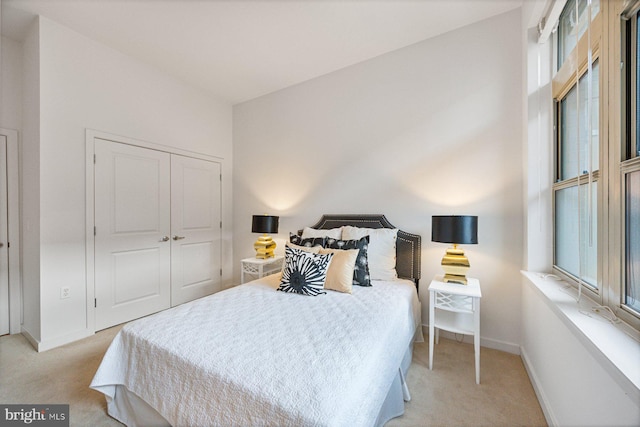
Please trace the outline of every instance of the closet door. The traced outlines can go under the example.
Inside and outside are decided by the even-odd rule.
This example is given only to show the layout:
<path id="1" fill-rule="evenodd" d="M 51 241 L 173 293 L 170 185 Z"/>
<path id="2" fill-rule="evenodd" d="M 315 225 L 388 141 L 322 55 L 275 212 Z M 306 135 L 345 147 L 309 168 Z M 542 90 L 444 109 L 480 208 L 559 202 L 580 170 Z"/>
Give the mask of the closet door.
<path id="1" fill-rule="evenodd" d="M 171 305 L 174 306 L 215 292 L 220 290 L 221 246 L 221 199 L 220 164 L 208 161 L 176 155 L 171 156 L 171 244 L 172 248 L 171 275 Z"/>
<path id="2" fill-rule="evenodd" d="M 95 265 L 96 331 L 165 309 L 170 306 L 170 273 L 171 257 L 170 222 L 170 155 L 166 153 L 104 140 L 96 140 L 95 147 L 96 158 L 94 171 L 95 175 Z"/>
<path id="3" fill-rule="evenodd" d="M 0 135 L 0 335 L 8 334 L 10 329 L 9 326 L 9 274 L 8 241 L 8 220 L 7 213 L 8 209 L 7 196 L 7 139 L 5 135 Z"/>

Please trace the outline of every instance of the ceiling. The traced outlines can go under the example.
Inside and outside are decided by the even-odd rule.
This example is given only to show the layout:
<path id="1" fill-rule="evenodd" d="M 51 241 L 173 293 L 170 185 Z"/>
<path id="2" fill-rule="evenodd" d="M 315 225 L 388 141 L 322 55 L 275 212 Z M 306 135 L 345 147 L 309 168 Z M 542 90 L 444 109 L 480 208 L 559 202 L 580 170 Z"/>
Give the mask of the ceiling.
<path id="1" fill-rule="evenodd" d="M 205 90 L 228 103 L 235 104 L 320 76 L 516 8 L 522 5 L 522 0 L 240 0 L 231 1 L 211 0 L 2 0 L 2 34 L 18 41 L 24 39 L 29 23 L 39 14 L 68 27 L 97 41 L 154 66 L 183 81 Z"/>

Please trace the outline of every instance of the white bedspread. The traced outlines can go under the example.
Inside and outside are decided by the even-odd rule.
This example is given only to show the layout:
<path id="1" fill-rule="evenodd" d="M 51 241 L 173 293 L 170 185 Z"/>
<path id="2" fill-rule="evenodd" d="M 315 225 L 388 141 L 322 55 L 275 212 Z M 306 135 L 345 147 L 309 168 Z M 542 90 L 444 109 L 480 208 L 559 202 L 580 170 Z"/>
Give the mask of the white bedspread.
<path id="1" fill-rule="evenodd" d="M 116 385 L 123 385 L 149 404 L 174 426 L 322 425 L 331 426 L 369 426 L 373 425 L 405 352 L 421 322 L 419 305 L 414 284 L 410 281 L 374 282 L 371 288 L 354 287 L 352 295 L 334 292 L 315 297 L 277 292 L 278 275 L 272 275 L 127 324 L 114 338 L 90 386 L 105 394 L 108 400 L 113 398 Z"/>

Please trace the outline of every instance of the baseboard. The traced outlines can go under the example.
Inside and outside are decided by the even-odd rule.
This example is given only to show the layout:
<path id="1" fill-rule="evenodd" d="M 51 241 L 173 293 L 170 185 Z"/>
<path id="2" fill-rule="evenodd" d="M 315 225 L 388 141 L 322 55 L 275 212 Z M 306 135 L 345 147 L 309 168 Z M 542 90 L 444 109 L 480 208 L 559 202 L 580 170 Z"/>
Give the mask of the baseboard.
<path id="1" fill-rule="evenodd" d="M 557 426 L 559 425 L 553 414 L 547 398 L 540 384 L 540 382 L 524 348 L 520 348 L 520 355 L 526 370 L 537 397 L 546 420 L 549 426 Z"/>
<path id="2" fill-rule="evenodd" d="M 480 346 L 506 352 L 517 355 L 520 355 L 520 346 L 517 344 L 491 339 L 480 337 Z M 462 342 L 469 344 L 473 344 L 473 335 L 465 335 L 463 336 L 442 330 L 440 332 L 440 336 L 448 339 L 460 341 L 462 336 Z M 428 325 L 423 324 L 422 327 L 424 336 L 428 336 L 429 330 Z"/>
<path id="3" fill-rule="evenodd" d="M 27 340 L 32 346 L 36 351 L 38 351 L 39 341 L 32 336 L 30 332 L 23 327 L 21 329 L 21 333 Z"/>
<path id="4" fill-rule="evenodd" d="M 52 339 L 38 341 L 36 340 L 31 341 L 32 338 L 26 337 L 36 349 L 39 353 L 40 352 L 46 351 L 90 336 L 94 335 L 94 332 L 87 329 L 83 329 L 72 333 L 56 337 Z"/>

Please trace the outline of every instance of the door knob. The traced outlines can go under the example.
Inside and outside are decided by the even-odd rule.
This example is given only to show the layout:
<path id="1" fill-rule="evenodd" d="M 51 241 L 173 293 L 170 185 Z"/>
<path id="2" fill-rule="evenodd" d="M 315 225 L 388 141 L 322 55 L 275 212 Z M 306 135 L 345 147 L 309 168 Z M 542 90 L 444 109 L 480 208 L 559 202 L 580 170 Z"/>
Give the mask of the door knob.
<path id="1" fill-rule="evenodd" d="M 173 236 L 173 240 L 176 240 L 174 241 L 185 239 L 185 236 L 181 236 L 175 235 Z"/>
<path id="2" fill-rule="evenodd" d="M 160 241 L 162 242 L 166 242 L 170 240 L 170 237 L 169 236 L 166 236 L 162 237 Z"/>

